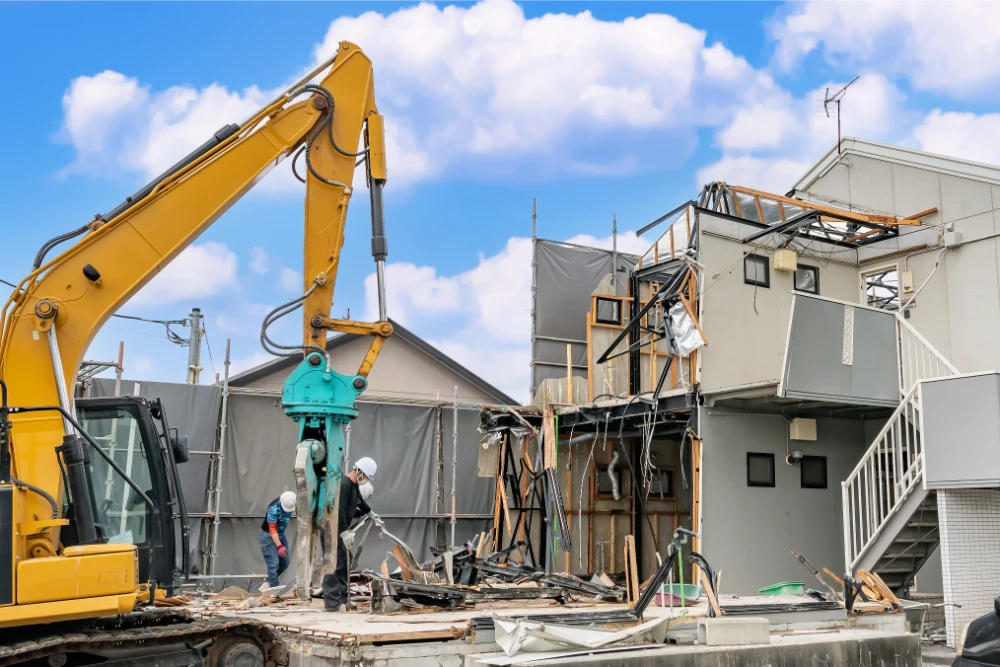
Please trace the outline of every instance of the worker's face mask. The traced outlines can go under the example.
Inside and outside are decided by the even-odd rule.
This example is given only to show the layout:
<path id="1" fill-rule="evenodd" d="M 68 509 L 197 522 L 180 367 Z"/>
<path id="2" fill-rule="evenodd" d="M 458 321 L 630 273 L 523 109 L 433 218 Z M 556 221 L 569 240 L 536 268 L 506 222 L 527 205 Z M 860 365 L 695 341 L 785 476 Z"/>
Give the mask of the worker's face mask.
<path id="1" fill-rule="evenodd" d="M 363 500 L 367 501 L 368 498 L 373 494 L 374 490 L 374 486 L 371 481 L 367 477 L 359 485 L 359 490 Z"/>

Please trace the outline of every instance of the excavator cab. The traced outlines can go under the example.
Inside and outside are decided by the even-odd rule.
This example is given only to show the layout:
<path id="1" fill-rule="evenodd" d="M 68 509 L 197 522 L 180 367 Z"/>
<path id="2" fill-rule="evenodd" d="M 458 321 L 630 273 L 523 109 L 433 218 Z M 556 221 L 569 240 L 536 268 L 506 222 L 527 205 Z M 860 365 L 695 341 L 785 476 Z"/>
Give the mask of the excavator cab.
<path id="1" fill-rule="evenodd" d="M 139 582 L 155 581 L 158 588 L 165 588 L 168 596 L 174 594 L 189 571 L 188 524 L 176 463 L 187 461 L 187 439 L 169 427 L 165 410 L 159 400 L 149 401 L 142 397 L 128 396 L 112 398 L 77 399 L 76 408 L 79 423 L 136 486 L 142 489 L 151 502 L 147 502 L 133 491 L 132 485 L 102 457 L 92 454 L 88 457 L 87 466 L 99 539 L 108 543 L 132 543 L 138 548 Z M 61 533 L 64 546 L 74 545 L 76 538 L 72 523 Z M 63 516 L 75 517 L 73 503 L 69 500 Z"/>

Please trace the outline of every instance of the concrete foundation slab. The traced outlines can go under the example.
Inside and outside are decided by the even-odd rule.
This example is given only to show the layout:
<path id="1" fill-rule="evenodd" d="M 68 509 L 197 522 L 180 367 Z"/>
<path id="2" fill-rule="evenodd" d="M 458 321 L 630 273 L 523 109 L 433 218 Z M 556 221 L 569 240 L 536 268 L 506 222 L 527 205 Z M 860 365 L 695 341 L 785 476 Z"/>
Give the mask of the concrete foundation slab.
<path id="1" fill-rule="evenodd" d="M 769 644 L 770 638 L 770 623 L 767 618 L 759 617 L 739 617 L 735 618 L 710 618 L 698 619 L 698 644 L 709 646 L 719 646 L 758 645 Z"/>

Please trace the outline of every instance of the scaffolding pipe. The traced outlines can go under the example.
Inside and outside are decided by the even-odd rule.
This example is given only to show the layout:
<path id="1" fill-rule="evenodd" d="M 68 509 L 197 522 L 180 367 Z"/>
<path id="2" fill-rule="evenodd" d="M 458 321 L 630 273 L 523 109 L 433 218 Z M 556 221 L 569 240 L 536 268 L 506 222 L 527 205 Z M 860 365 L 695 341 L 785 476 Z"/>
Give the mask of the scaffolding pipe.
<path id="1" fill-rule="evenodd" d="M 228 419 L 229 380 L 231 359 L 230 355 L 231 339 L 227 339 L 224 367 L 224 374 L 220 423 L 218 455 L 215 462 L 214 498 L 212 547 L 210 553 L 209 574 L 214 576 L 217 557 L 217 549 L 219 530 L 223 463 L 224 459 L 224 446 L 227 433 Z"/>
<path id="2" fill-rule="evenodd" d="M 457 490 L 456 486 L 457 480 L 457 461 L 458 439 L 458 386 L 454 386 L 453 421 L 453 445 L 452 468 L 451 515 L 451 536 L 449 547 L 452 548 L 455 546 L 456 533 L 456 526 Z"/>

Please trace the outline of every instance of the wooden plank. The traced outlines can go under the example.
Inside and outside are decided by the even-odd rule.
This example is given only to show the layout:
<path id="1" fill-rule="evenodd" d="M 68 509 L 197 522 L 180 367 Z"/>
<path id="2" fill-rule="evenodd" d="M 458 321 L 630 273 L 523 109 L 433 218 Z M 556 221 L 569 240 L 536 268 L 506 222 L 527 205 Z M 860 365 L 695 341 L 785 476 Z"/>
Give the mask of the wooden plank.
<path id="1" fill-rule="evenodd" d="M 547 470 L 555 468 L 556 454 L 555 452 L 557 435 L 555 428 L 555 420 L 554 409 L 551 404 L 546 404 L 543 409 L 543 469 Z"/>
<path id="2" fill-rule="evenodd" d="M 827 568 L 823 566 L 822 571 L 831 577 L 837 584 L 843 588 L 844 584 L 843 580 Z"/>
<path id="3" fill-rule="evenodd" d="M 907 219 L 914 220 L 918 220 L 922 218 L 933 214 L 938 212 L 938 207 L 933 207 L 931 208 L 913 215 L 909 215 Z"/>
<path id="4" fill-rule="evenodd" d="M 571 404 L 575 403 L 573 396 L 572 353 L 572 344 L 566 344 L 567 360 L 566 368 L 567 372 L 567 387 L 566 402 Z"/>
<path id="5" fill-rule="evenodd" d="M 754 199 L 758 216 L 758 221 L 762 224 L 767 224 L 765 221 L 759 196 L 755 196 Z"/>
<path id="6" fill-rule="evenodd" d="M 634 537 L 632 534 L 625 537 L 624 557 L 627 576 L 626 582 L 629 593 L 629 608 L 634 608 L 635 604 L 639 597 L 639 587 L 636 555 Z"/>
<path id="7" fill-rule="evenodd" d="M 686 248 L 690 245 L 691 233 L 690 206 L 684 210 L 685 212 L 686 229 L 685 246 Z"/>
<path id="8" fill-rule="evenodd" d="M 668 231 L 670 238 L 670 245 L 671 259 L 675 259 L 676 255 L 675 250 L 675 241 L 674 236 L 673 227 L 672 224 Z"/>
<path id="9" fill-rule="evenodd" d="M 706 573 L 704 571 L 700 571 L 700 581 L 712 608 L 715 613 L 716 617 L 722 617 L 721 609 L 707 577 Z"/>
<path id="10" fill-rule="evenodd" d="M 919 220 L 872 214 L 862 214 L 819 204 L 790 198 L 775 194 L 740 186 L 730 186 L 734 201 L 738 201 L 737 192 L 753 196 L 762 196 L 767 199 L 792 205 L 811 210 L 829 213 L 840 218 L 846 218 L 862 222 L 889 225 L 917 225 L 921 224 Z M 743 217 L 739 211 L 739 207 L 737 204 L 737 217 Z"/>
<path id="11" fill-rule="evenodd" d="M 507 530 L 507 534 L 512 538 L 514 537 L 508 501 L 506 492 L 501 492 L 501 498 L 504 512 L 505 526 Z"/>
<path id="12" fill-rule="evenodd" d="M 410 582 L 414 580 L 412 571 L 406 564 L 406 558 L 398 544 L 393 544 L 392 551 L 399 565 L 401 571 L 401 575 L 404 580 Z"/>
<path id="13" fill-rule="evenodd" d="M 525 425 L 534 436 L 537 439 L 539 436 L 539 432 L 516 411 L 508 405 L 505 409 L 516 418 L 524 425 Z"/>

